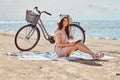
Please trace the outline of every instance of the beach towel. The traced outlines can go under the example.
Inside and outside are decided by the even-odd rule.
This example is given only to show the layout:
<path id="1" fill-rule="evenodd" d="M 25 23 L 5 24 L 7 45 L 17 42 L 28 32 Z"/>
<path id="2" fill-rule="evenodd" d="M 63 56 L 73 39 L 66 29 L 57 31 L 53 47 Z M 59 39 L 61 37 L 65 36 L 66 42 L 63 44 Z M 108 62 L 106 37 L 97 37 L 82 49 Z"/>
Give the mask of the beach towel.
<path id="1" fill-rule="evenodd" d="M 54 52 L 24 52 L 20 51 L 18 52 L 8 52 L 7 55 L 14 56 L 18 56 L 19 60 L 74 60 L 82 58 L 83 59 L 92 59 L 91 55 L 77 51 L 73 52 L 71 56 L 69 57 L 57 57 L 56 53 Z M 102 58 L 100 59 L 103 60 L 113 59 L 115 57 L 106 55 Z"/>

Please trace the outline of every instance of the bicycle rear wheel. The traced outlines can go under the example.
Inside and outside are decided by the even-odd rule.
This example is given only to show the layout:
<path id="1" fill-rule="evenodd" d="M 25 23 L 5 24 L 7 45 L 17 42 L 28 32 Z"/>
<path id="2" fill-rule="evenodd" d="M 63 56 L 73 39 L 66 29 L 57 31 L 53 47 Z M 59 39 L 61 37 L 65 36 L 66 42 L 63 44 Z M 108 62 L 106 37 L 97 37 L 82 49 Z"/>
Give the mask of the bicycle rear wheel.
<path id="1" fill-rule="evenodd" d="M 38 28 L 31 24 L 27 25 L 26 25 L 19 29 L 15 36 L 15 44 L 18 49 L 22 51 L 26 51 L 30 50 L 34 48 L 38 42 L 40 38 L 40 32 Z"/>
<path id="2" fill-rule="evenodd" d="M 84 44 L 85 40 L 85 32 L 81 26 L 74 24 L 70 24 L 69 28 L 70 32 L 70 36 L 69 41 L 71 42 L 75 42 L 79 40 L 81 40 Z"/>

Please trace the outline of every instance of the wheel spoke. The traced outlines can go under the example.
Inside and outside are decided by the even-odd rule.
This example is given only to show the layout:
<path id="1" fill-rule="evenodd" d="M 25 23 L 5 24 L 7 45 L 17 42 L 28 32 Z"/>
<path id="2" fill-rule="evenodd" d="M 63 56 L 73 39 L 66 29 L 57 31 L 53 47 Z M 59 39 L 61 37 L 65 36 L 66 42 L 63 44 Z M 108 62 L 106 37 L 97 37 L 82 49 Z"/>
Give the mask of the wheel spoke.
<path id="1" fill-rule="evenodd" d="M 70 36 L 69 40 L 70 42 L 74 42 L 78 40 L 82 40 L 83 43 L 85 40 L 85 36 L 84 32 L 80 27 L 80 26 L 72 24 L 71 26 L 70 24 L 70 30 L 69 28 L 70 32 Z"/>
<path id="2" fill-rule="evenodd" d="M 31 25 L 27 26 L 29 25 L 22 27 L 17 33 L 15 39 L 16 47 L 19 49 L 24 51 L 32 49 L 34 46 L 35 48 L 35 46 L 38 42 L 40 37 L 40 33 L 38 29 L 39 28 L 36 28 Z"/>

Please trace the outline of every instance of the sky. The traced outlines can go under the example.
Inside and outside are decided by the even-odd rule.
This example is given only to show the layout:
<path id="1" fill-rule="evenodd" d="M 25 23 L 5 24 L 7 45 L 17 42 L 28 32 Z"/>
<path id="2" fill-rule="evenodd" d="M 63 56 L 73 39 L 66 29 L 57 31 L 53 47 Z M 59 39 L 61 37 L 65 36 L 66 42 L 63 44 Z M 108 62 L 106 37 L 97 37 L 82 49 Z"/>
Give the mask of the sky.
<path id="1" fill-rule="evenodd" d="M 77 20 L 120 20 L 120 0 L 0 0 L 0 20 L 23 20 L 25 19 L 25 15 L 26 9 L 34 10 L 32 9 L 36 6 L 38 6 L 41 11 L 44 10 L 45 10 L 51 13 L 52 15 L 51 17 L 44 14 L 42 17 L 46 19 L 57 19 L 59 18 L 59 14 L 68 14 L 73 18 Z"/>

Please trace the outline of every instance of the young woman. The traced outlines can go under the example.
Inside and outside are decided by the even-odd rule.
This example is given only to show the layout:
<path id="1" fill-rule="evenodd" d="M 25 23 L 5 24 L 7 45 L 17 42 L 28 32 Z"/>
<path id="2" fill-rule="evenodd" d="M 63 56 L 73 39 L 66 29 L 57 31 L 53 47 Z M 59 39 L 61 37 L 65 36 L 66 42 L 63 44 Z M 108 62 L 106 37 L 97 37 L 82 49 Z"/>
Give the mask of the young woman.
<path id="1" fill-rule="evenodd" d="M 57 55 L 57 56 L 61 56 L 62 58 L 62 56 L 67 57 L 69 57 L 73 51 L 77 49 L 81 51 L 82 52 L 89 54 L 95 59 L 99 59 L 105 55 L 101 53 L 95 53 L 92 51 L 86 46 L 81 42 L 80 41 L 78 42 L 71 42 L 73 43 L 68 42 L 69 38 L 69 28 L 68 30 L 69 26 L 70 22 L 71 22 L 69 17 L 63 17 L 58 24 L 58 27 L 55 33 L 55 43 L 56 41 L 55 51 Z"/>

